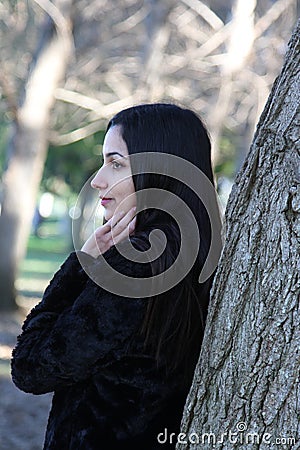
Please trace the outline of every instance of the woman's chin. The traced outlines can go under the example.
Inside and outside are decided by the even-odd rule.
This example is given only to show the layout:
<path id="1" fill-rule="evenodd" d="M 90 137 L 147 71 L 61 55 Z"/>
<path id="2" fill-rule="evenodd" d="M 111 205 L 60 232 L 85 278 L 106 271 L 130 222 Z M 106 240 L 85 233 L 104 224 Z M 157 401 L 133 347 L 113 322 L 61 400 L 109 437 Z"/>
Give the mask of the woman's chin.
<path id="1" fill-rule="evenodd" d="M 103 216 L 105 220 L 106 221 L 110 220 L 113 215 L 112 213 L 105 212 L 103 215 Z"/>
<path id="2" fill-rule="evenodd" d="M 103 216 L 106 221 L 110 220 L 113 216 L 114 214 L 114 210 L 106 209 L 105 210 Z"/>

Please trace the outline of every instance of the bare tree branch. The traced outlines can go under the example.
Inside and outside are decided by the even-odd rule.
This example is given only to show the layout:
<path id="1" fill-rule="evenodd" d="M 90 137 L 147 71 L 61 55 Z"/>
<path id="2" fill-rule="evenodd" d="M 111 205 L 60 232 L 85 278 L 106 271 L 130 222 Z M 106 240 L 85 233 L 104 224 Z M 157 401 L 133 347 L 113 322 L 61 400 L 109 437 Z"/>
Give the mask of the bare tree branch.
<path id="1" fill-rule="evenodd" d="M 133 28 L 145 19 L 145 17 L 149 14 L 150 8 L 148 4 L 146 4 L 139 10 L 134 14 L 122 22 L 119 23 L 113 26 L 113 30 L 117 33 L 122 33 L 127 32 L 131 29 Z"/>
<path id="2" fill-rule="evenodd" d="M 104 123 L 100 121 L 96 121 L 85 126 L 77 129 L 69 133 L 60 136 L 55 133 L 50 133 L 49 139 L 52 144 L 56 146 L 61 146 L 70 144 L 76 142 L 85 138 L 95 133 L 100 130 Z"/>
<path id="3" fill-rule="evenodd" d="M 55 99 L 59 100 L 79 106 L 79 107 L 93 111 L 100 116 L 102 110 L 103 110 L 104 106 L 102 102 L 94 98 L 89 97 L 80 93 L 72 91 L 62 88 L 57 88 L 55 92 Z"/>
<path id="4" fill-rule="evenodd" d="M 224 26 L 224 24 L 222 20 L 207 6 L 201 1 L 199 0 L 180 0 L 192 9 L 196 11 L 214 30 L 218 30 Z"/>
<path id="5" fill-rule="evenodd" d="M 71 28 L 72 28 L 70 20 L 67 20 L 62 13 L 63 9 L 63 0 L 60 5 L 60 9 L 53 3 L 49 0 L 32 0 L 37 4 L 50 16 L 56 26 L 57 32 L 60 36 L 62 40 L 62 44 L 64 45 L 66 49 L 69 49 L 71 44 L 72 51 L 74 51 L 74 43 L 72 39 L 71 40 L 72 35 Z"/>
<path id="6" fill-rule="evenodd" d="M 269 28 L 271 24 L 277 20 L 281 14 L 282 14 L 286 11 L 288 7 L 296 3 L 295 2 L 294 0 L 277 0 L 277 2 L 272 5 L 267 11 L 265 15 L 258 20 L 255 26 L 254 31 L 254 36 L 256 40 L 259 36 L 260 36 Z"/>

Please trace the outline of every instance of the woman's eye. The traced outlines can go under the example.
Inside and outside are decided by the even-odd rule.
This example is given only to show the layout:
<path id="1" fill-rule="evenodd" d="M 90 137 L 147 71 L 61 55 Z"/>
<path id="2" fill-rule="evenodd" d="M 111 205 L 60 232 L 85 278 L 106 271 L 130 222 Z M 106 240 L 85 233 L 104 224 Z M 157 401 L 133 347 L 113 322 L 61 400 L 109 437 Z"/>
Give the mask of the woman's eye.
<path id="1" fill-rule="evenodd" d="M 115 169 L 119 169 L 117 168 L 122 167 L 122 165 L 116 161 L 113 161 L 112 164 Z"/>

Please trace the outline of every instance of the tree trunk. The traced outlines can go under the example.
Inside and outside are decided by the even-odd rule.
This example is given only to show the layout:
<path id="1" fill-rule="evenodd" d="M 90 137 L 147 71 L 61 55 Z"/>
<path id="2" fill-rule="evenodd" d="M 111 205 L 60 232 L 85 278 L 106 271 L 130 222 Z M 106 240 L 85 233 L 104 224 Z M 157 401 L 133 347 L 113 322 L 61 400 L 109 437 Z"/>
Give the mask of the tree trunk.
<path id="1" fill-rule="evenodd" d="M 300 353 L 299 309 L 300 217 L 300 167 L 299 144 L 300 51 L 299 44 L 300 21 L 290 41 L 284 66 L 274 85 L 259 123 L 250 151 L 233 187 L 225 213 L 226 231 L 226 240 L 211 293 L 211 300 L 204 339 L 199 360 L 185 407 L 179 439 L 176 450 L 190 448 L 213 449 L 271 449 L 273 443 L 278 449 L 299 449 L 299 414 L 300 394 L 299 385 Z"/>
<path id="2" fill-rule="evenodd" d="M 3 177 L 2 194 L 2 209 L 0 219 L 0 309 L 5 310 L 16 308 L 14 284 L 18 266 L 25 253 L 36 202 L 36 197 L 42 174 L 48 146 L 47 139 L 49 118 L 54 99 L 54 92 L 65 72 L 71 46 L 69 26 L 64 21 L 61 11 L 70 15 L 71 0 L 60 0 L 61 12 L 54 6 L 53 12 L 56 23 L 56 31 L 52 21 L 48 21 L 42 34 L 43 38 L 34 65 L 28 78 L 23 101 L 17 112 L 8 148 L 8 165 Z"/>

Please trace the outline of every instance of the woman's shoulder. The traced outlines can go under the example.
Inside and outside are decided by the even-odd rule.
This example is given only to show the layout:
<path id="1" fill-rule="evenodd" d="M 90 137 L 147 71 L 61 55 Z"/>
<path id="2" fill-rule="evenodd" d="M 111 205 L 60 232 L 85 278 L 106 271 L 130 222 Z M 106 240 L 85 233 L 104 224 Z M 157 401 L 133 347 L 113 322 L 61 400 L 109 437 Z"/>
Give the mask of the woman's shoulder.
<path id="1" fill-rule="evenodd" d="M 91 257 L 80 251 L 76 252 L 79 263 L 86 274 L 87 280 L 82 296 L 81 303 L 87 301 L 83 299 L 95 299 L 98 306 L 102 308 L 107 307 L 111 309 L 119 307 L 128 311 L 128 308 L 139 309 L 139 302 L 144 308 L 144 293 L 140 283 L 142 279 L 151 278 L 152 273 L 151 266 L 149 262 L 142 263 L 138 255 L 143 255 L 143 250 L 147 245 L 145 238 L 141 236 L 135 237 L 129 242 L 123 241 L 117 245 L 112 247 L 104 253 L 95 258 Z M 124 299 L 127 300 L 126 305 L 122 304 Z"/>
<path id="2" fill-rule="evenodd" d="M 78 259 L 87 273 L 93 276 L 97 274 L 100 276 L 107 276 L 116 275 L 117 272 L 130 277 L 144 277 L 151 276 L 151 267 L 149 257 L 147 251 L 150 246 L 147 235 L 147 233 L 139 233 L 138 235 L 130 236 L 130 238 L 110 247 L 107 251 L 93 260 L 86 258 L 84 252 L 77 252 Z"/>

